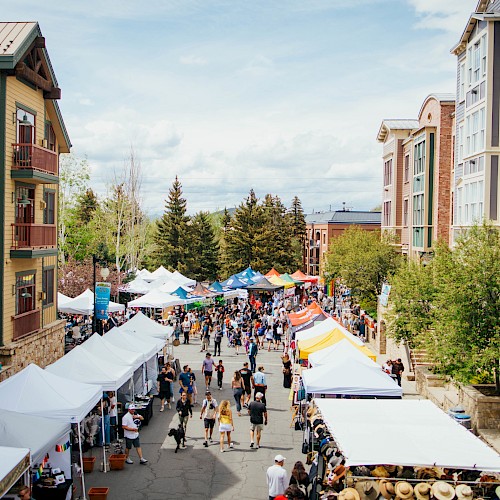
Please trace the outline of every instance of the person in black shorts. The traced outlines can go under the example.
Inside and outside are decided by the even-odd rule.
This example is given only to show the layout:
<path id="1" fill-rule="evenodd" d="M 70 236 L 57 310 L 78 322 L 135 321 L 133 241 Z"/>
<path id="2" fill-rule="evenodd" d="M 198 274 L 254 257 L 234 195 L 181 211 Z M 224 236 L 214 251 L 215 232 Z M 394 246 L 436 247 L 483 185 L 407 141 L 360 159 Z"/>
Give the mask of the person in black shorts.
<path id="1" fill-rule="evenodd" d="M 245 362 L 243 367 L 240 371 L 244 384 L 244 394 L 245 392 L 244 401 L 244 407 L 247 407 L 249 402 L 250 402 L 252 389 L 252 381 L 253 377 L 252 372 L 249 368 L 249 363 Z"/>
<path id="2" fill-rule="evenodd" d="M 171 381 L 171 375 L 167 371 L 165 366 L 163 366 L 160 373 L 157 378 L 157 388 L 161 402 L 160 412 L 164 411 L 165 399 L 167 402 L 168 407 L 170 410 L 170 400 L 172 396 L 170 383 Z"/>
<path id="3" fill-rule="evenodd" d="M 206 391 L 205 398 L 203 401 L 200 415 L 200 419 L 204 417 L 204 424 L 205 440 L 203 444 L 206 447 L 208 447 L 208 441 L 212 442 L 212 438 L 215 421 L 217 413 L 218 404 L 216 400 L 212 396 L 210 391 Z"/>

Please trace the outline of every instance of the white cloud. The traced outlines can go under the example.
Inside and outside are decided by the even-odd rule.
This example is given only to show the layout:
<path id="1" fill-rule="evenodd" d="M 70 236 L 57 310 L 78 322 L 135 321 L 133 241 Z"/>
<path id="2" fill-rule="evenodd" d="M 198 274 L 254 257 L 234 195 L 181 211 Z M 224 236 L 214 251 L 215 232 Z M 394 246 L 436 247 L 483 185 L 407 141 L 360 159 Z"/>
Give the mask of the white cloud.
<path id="1" fill-rule="evenodd" d="M 180 56 L 179 60 L 181 64 L 185 65 L 200 66 L 204 66 L 208 64 L 208 61 L 204 58 L 199 56 L 191 55 Z"/>
<path id="2" fill-rule="evenodd" d="M 249 61 L 241 71 L 244 74 L 257 77 L 264 76 L 268 76 L 272 74 L 277 74 L 275 67 L 274 61 L 270 58 L 263 55 L 257 55 Z"/>
<path id="3" fill-rule="evenodd" d="M 415 27 L 423 29 L 433 29 L 451 32 L 458 39 L 466 23 L 469 16 L 474 10 L 477 4 L 477 0 L 454 0 L 451 2 L 448 0 L 409 0 L 410 5 L 414 8 L 419 19 Z"/>

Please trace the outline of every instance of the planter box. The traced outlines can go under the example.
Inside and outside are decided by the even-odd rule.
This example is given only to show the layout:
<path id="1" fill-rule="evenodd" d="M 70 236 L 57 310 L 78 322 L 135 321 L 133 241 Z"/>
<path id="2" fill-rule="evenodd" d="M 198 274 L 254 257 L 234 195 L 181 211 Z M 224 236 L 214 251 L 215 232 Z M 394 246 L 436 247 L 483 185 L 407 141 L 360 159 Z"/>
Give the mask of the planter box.
<path id="1" fill-rule="evenodd" d="M 94 487 L 89 490 L 88 494 L 89 500 L 106 500 L 109 492 L 109 488 L 105 487 Z"/>
<path id="2" fill-rule="evenodd" d="M 109 458 L 110 470 L 121 470 L 123 469 L 125 464 L 126 456 L 125 454 L 111 454 Z"/>
<path id="3" fill-rule="evenodd" d="M 83 457 L 83 467 L 84 473 L 90 473 L 92 472 L 94 468 L 94 464 L 96 460 L 96 457 Z"/>

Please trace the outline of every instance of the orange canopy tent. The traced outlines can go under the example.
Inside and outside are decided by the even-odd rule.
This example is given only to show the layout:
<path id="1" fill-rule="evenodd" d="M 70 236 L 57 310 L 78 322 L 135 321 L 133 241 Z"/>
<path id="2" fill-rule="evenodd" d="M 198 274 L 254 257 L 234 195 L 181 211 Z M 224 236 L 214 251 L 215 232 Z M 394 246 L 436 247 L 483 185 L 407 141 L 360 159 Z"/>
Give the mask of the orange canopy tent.
<path id="1" fill-rule="evenodd" d="M 267 278 L 274 276 L 280 276 L 280 274 L 274 267 L 264 275 Z"/>

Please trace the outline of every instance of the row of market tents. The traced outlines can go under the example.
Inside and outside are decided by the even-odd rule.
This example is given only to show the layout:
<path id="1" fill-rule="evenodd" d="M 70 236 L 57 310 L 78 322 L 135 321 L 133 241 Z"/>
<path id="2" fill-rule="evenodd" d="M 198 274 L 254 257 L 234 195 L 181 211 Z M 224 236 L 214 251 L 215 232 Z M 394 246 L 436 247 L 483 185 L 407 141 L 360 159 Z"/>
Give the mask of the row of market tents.
<path id="1" fill-rule="evenodd" d="M 52 466 L 60 466 L 68 478 L 72 476 L 69 451 L 60 452 L 69 441 L 70 425 L 80 423 L 84 418 L 101 400 L 104 390 L 122 391 L 126 399 L 132 399 L 135 393 L 146 393 L 151 389 L 155 390 L 158 368 L 157 355 L 164 347 L 172 334 L 172 328 L 163 326 L 138 313 L 121 327 L 112 329 L 103 337 L 96 334 L 51 365 L 43 369 L 34 364 L 29 365 L 21 371 L 0 383 L 0 492 L 0 498 L 23 473 L 25 468 L 14 478 L 12 468 L 14 462 L 29 449 L 29 466 L 39 465 L 48 452 Z M 20 471 L 19 464 L 15 470 Z"/>

